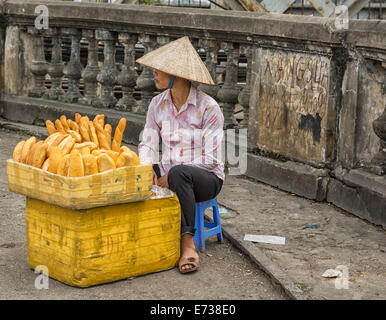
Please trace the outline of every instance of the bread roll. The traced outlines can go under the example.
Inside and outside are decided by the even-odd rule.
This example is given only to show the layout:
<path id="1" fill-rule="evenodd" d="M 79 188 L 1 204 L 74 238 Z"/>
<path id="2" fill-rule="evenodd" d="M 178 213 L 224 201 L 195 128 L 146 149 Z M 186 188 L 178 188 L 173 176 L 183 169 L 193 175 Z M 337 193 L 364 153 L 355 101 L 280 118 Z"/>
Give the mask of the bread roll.
<path id="1" fill-rule="evenodd" d="M 60 132 L 56 132 L 52 134 L 47 137 L 44 142 L 50 145 L 51 142 L 57 137 L 61 135 L 62 135 L 64 134 Z"/>
<path id="2" fill-rule="evenodd" d="M 70 129 L 66 131 L 68 132 L 67 133 L 71 135 L 74 139 L 76 143 L 80 143 L 82 142 L 82 138 L 80 134 L 76 131 Z"/>
<path id="3" fill-rule="evenodd" d="M 126 118 L 121 118 L 115 130 L 114 138 L 113 140 L 111 149 L 114 151 L 119 152 L 122 140 L 123 135 L 126 125 Z"/>
<path id="4" fill-rule="evenodd" d="M 68 167 L 69 163 L 70 154 L 65 154 L 61 159 L 57 167 L 57 173 L 58 175 L 67 176 Z"/>
<path id="5" fill-rule="evenodd" d="M 132 150 L 130 148 L 126 146 L 122 146 L 120 149 L 120 153 L 125 152 L 132 154 L 133 160 L 133 164 L 131 165 L 138 165 L 140 164 L 140 160 L 137 154 Z"/>
<path id="6" fill-rule="evenodd" d="M 95 174 L 99 172 L 98 169 L 97 158 L 93 155 L 89 154 L 83 156 L 84 172 L 84 174 L 85 176 Z"/>
<path id="7" fill-rule="evenodd" d="M 131 153 L 125 152 L 121 152 L 123 153 L 120 153 L 118 158 L 116 162 L 116 167 L 118 168 L 126 166 L 130 166 L 133 165 L 133 156 Z"/>
<path id="8" fill-rule="evenodd" d="M 20 162 L 25 163 L 26 163 L 27 157 L 32 147 L 36 142 L 36 137 L 33 136 L 26 140 L 25 145 L 24 143 L 23 148 L 22 150 Z"/>
<path id="9" fill-rule="evenodd" d="M 13 160 L 17 162 L 20 162 L 22 157 L 22 150 L 24 145 L 26 141 L 23 140 L 18 143 L 14 149 L 13 154 Z"/>
<path id="10" fill-rule="evenodd" d="M 114 162 L 116 162 L 120 154 L 117 152 L 111 150 L 107 150 L 106 153 L 112 158 Z"/>
<path id="11" fill-rule="evenodd" d="M 98 170 L 99 172 L 103 172 L 108 170 L 116 168 L 115 162 L 113 160 L 107 153 L 103 153 L 97 157 Z"/>
<path id="12" fill-rule="evenodd" d="M 84 176 L 84 166 L 82 157 L 79 151 L 80 150 L 73 150 L 73 151 L 70 155 L 69 161 L 68 172 L 67 176 L 70 177 L 79 177 Z"/>
<path id="13" fill-rule="evenodd" d="M 48 171 L 49 164 L 50 162 L 50 158 L 47 158 L 44 162 L 41 168 L 42 170 L 47 171 Z"/>
<path id="14" fill-rule="evenodd" d="M 55 146 L 51 148 L 49 159 L 49 162 L 47 170 L 49 172 L 56 174 L 58 169 L 59 165 L 64 157 L 62 152 L 59 146 Z"/>
<path id="15" fill-rule="evenodd" d="M 91 138 L 89 132 L 89 120 L 87 116 L 85 117 L 80 118 L 79 130 L 81 135 L 83 139 L 83 141 L 91 141 Z"/>
<path id="16" fill-rule="evenodd" d="M 31 165 L 32 165 L 34 156 L 36 150 L 40 145 L 44 143 L 44 141 L 40 141 L 36 143 L 31 147 L 31 148 L 27 156 L 26 163 L 26 164 Z"/>
<path id="17" fill-rule="evenodd" d="M 56 119 L 55 122 L 56 127 L 57 131 L 64 133 L 66 133 L 62 124 L 60 120 L 58 119 Z"/>
<path id="18" fill-rule="evenodd" d="M 84 143 L 79 143 L 75 144 L 73 148 L 76 149 L 81 149 L 85 147 L 91 148 L 90 149 L 90 151 L 92 151 L 96 149 L 97 149 L 97 145 L 95 143 L 91 142 L 82 142 Z"/>
<path id="19" fill-rule="evenodd" d="M 47 121 L 45 122 L 47 130 L 49 134 L 50 135 L 56 132 L 57 131 L 53 122 L 49 120 L 45 120 Z"/>
<path id="20" fill-rule="evenodd" d="M 70 153 L 72 149 L 75 144 L 75 139 L 70 135 L 64 139 L 59 145 L 59 148 L 62 150 L 63 154 L 66 154 Z"/>
<path id="21" fill-rule="evenodd" d="M 39 143 L 36 144 L 36 148 L 33 156 L 31 165 L 37 168 L 41 168 L 43 164 L 46 159 L 47 155 L 47 151 L 48 145 L 43 141 L 39 141 L 42 142 L 39 146 Z"/>

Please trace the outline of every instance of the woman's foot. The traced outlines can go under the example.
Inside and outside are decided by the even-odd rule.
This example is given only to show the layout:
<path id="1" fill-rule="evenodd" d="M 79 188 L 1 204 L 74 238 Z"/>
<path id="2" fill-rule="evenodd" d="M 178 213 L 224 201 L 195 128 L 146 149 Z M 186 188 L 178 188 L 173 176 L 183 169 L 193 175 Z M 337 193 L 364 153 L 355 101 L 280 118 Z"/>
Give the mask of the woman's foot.
<path id="1" fill-rule="evenodd" d="M 198 268 L 199 264 L 199 257 L 195 248 L 194 239 L 192 235 L 190 234 L 184 234 L 181 238 L 181 253 L 180 257 L 179 268 L 181 272 L 185 273 L 196 270 Z"/>

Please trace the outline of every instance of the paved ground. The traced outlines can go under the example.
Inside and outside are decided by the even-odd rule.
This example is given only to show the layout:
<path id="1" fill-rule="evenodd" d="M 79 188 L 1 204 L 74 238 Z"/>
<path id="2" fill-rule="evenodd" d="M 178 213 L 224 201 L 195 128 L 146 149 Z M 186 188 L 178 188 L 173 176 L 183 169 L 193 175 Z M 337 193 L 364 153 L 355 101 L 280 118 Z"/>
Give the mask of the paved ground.
<path id="1" fill-rule="evenodd" d="M 12 157 L 12 151 L 17 142 L 29 136 L 14 132 L 0 130 L 0 197 L 0 299 L 206 299 L 268 299 L 288 299 L 281 289 L 274 286 L 266 275 L 238 250 L 227 241 L 223 244 L 218 244 L 215 239 L 208 239 L 206 244 L 207 248 L 206 253 L 200 253 L 201 267 L 199 271 L 193 274 L 181 275 L 176 268 L 161 272 L 83 289 L 69 286 L 52 279 L 49 280 L 49 290 L 37 290 L 34 285 L 37 275 L 28 267 L 26 253 L 25 218 L 25 197 L 20 195 L 9 192 L 6 174 L 6 160 Z"/>
<path id="2" fill-rule="evenodd" d="M 254 182 L 244 177 L 227 176 L 222 190 L 218 198 L 219 203 L 229 209 L 230 213 L 221 215 L 224 229 L 237 230 L 237 235 L 251 234 L 283 236 L 286 240 L 285 245 L 240 242 L 246 247 L 251 245 L 268 258 L 267 265 L 276 266 L 283 271 L 287 279 L 311 298 L 316 299 L 386 299 L 386 231 L 326 203 L 320 203 L 308 200 L 261 183 Z M 187 276 L 180 275 L 176 269 L 87 289 L 72 288 L 53 280 L 50 281 L 50 290 L 37 290 L 33 287 L 35 275 L 27 266 L 25 248 L 24 197 L 10 193 L 8 189 L 5 171 L 5 160 L 11 157 L 12 151 L 17 142 L 24 137 L 14 132 L 0 131 L 0 145 L 2 152 L 0 156 L 0 203 L 1 207 L 0 224 L 0 273 L 3 280 L 0 285 L 0 299 L 16 298 L 85 299 L 154 299 L 288 299 L 283 293 L 271 284 L 266 275 L 227 241 L 221 246 L 213 240 L 207 240 L 207 252 L 201 255 L 202 267 L 198 273 Z M 347 270 L 348 289 L 338 289 L 335 279 L 328 279 L 320 276 L 328 269 L 335 269 L 339 264 Z M 310 224 L 318 224 L 316 229 L 302 227 Z M 181 289 L 181 283 L 192 289 Z"/>

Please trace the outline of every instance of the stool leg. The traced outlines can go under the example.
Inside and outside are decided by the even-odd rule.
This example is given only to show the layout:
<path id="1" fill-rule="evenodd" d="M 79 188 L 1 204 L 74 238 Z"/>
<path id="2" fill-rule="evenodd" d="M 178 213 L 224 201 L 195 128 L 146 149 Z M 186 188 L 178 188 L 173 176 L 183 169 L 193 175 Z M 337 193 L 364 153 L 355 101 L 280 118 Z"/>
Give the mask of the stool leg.
<path id="1" fill-rule="evenodd" d="M 218 206 L 217 205 L 217 200 L 216 202 L 216 206 L 214 206 L 212 207 L 213 211 L 213 220 L 215 224 L 219 226 L 220 231 L 217 235 L 217 238 L 218 242 L 223 243 L 223 238 L 221 226 L 221 222 L 219 214 Z"/>
<path id="2" fill-rule="evenodd" d="M 197 250 L 201 249 L 200 248 L 200 240 L 201 236 L 200 231 L 200 225 L 199 221 L 200 217 L 199 218 L 200 207 L 197 203 L 196 206 L 195 223 L 195 228 L 196 230 L 194 236 L 194 241 L 196 249 Z"/>
<path id="3" fill-rule="evenodd" d="M 199 224 L 200 232 L 200 250 L 201 252 L 205 252 L 205 245 L 204 228 L 204 210 L 201 210 L 198 212 L 199 218 L 200 216 L 199 220 L 200 226 Z"/>

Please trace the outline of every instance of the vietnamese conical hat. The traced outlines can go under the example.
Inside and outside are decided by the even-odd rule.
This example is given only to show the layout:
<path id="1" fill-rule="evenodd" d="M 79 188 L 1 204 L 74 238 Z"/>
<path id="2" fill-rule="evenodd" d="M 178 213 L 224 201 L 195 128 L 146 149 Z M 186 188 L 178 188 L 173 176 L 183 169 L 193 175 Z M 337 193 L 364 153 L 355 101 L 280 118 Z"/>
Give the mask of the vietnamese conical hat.
<path id="1" fill-rule="evenodd" d="M 184 36 L 148 53 L 135 61 L 141 65 L 167 73 L 171 75 L 190 80 L 194 82 L 205 84 L 213 85 L 215 84 L 208 70 L 195 49 L 189 40 L 188 36 Z"/>

